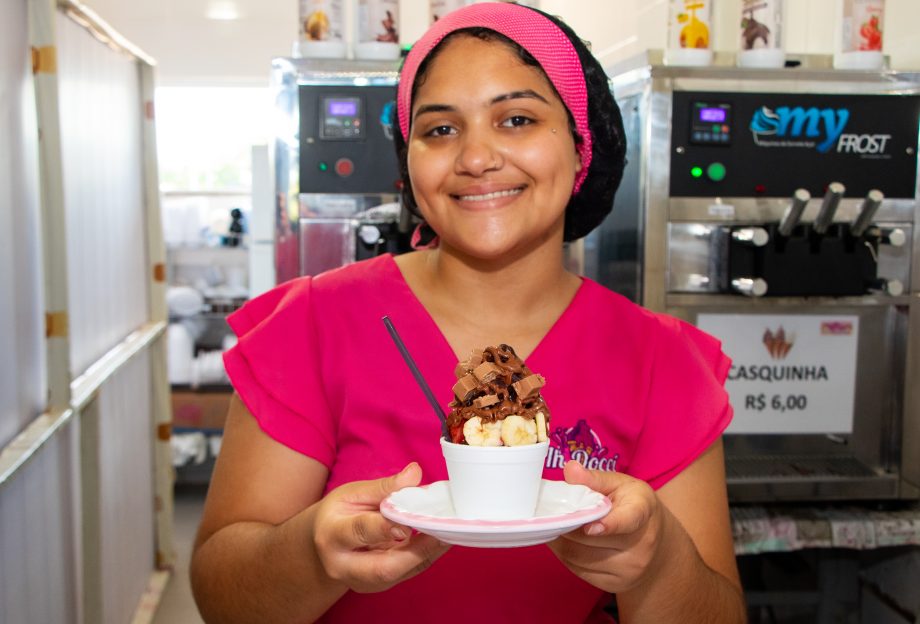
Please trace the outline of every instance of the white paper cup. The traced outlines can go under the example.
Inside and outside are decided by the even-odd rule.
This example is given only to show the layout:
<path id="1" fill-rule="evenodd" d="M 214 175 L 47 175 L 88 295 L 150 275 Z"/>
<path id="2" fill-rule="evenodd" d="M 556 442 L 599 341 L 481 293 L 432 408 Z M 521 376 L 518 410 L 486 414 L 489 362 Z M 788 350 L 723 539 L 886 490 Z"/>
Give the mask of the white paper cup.
<path id="1" fill-rule="evenodd" d="M 449 488 L 456 516 L 463 519 L 506 520 L 529 518 L 534 515 L 540 490 L 542 472 L 548 448 L 548 441 L 530 445 L 507 447 L 482 447 L 456 444 L 440 439 L 449 477 Z"/>

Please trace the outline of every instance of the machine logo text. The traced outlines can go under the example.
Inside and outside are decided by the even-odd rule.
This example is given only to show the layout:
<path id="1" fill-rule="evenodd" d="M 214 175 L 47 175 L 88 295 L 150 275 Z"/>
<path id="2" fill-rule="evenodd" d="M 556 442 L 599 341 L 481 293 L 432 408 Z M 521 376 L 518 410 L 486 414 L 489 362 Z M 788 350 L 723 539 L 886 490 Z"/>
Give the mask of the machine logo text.
<path id="1" fill-rule="evenodd" d="M 773 108 L 762 106 L 753 116 L 750 126 L 756 144 L 765 147 L 799 147 L 814 148 L 821 153 L 826 153 L 838 143 L 850 117 L 849 109 L 842 108 L 792 107 L 784 106 Z"/>

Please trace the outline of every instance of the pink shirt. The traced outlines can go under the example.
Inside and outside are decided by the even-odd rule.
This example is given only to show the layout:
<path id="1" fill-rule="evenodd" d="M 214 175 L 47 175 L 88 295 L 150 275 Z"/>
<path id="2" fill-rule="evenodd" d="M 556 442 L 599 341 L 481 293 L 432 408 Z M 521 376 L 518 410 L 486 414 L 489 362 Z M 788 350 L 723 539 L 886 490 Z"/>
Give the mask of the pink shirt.
<path id="1" fill-rule="evenodd" d="M 316 276 L 292 280 L 253 300 L 228 319 L 240 342 L 225 355 L 225 366 L 236 390 L 265 431 L 278 441 L 323 463 L 330 471 L 326 492 L 346 482 L 392 475 L 414 459 L 422 466 L 424 484 L 447 478 L 439 446 L 440 424 L 381 322 L 383 314 L 390 317 L 444 409 L 451 400 L 456 356 L 429 314 L 409 288 L 391 255 L 385 255 Z M 551 412 L 551 441 L 543 478 L 561 480 L 564 461 L 574 458 L 592 468 L 625 472 L 658 488 L 696 459 L 726 429 L 732 413 L 723 385 L 730 363 L 715 339 L 678 319 L 650 312 L 585 278 L 576 296 L 527 360 L 528 367 L 547 378 L 542 393 Z M 463 622 L 524 621 L 583 622 L 603 594 L 569 572 L 545 546 L 500 550 L 454 547 L 423 574 L 380 594 L 347 594 L 323 616 L 325 622 L 386 621 L 411 621 Z"/>

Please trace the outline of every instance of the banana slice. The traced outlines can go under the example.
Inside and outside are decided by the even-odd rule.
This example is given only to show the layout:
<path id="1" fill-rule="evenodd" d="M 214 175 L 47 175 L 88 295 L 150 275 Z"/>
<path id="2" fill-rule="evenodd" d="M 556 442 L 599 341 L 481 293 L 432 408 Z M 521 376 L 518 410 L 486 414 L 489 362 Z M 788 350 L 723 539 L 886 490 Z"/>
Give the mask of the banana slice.
<path id="1" fill-rule="evenodd" d="M 535 417 L 537 441 L 542 442 L 547 441 L 548 437 L 547 435 L 546 418 L 543 412 L 541 411 L 536 413 Z"/>
<path id="2" fill-rule="evenodd" d="M 526 419 L 517 415 L 509 415 L 501 423 L 501 439 L 505 446 L 515 446 L 533 444 L 537 443 L 537 427 L 534 420 Z"/>
<path id="3" fill-rule="evenodd" d="M 499 422 L 484 422 L 479 416 L 474 416 L 465 422 L 463 428 L 464 437 L 469 445 L 474 446 L 501 446 L 502 442 L 502 424 Z"/>

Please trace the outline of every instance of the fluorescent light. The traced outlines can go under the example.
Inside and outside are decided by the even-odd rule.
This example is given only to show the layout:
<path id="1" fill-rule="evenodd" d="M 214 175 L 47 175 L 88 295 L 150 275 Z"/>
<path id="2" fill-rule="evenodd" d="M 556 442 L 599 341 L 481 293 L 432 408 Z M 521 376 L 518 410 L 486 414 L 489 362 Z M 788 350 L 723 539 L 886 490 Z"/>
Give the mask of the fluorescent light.
<path id="1" fill-rule="evenodd" d="M 240 18 L 240 14 L 235 2 L 224 0 L 216 0 L 209 3 L 206 15 L 208 19 L 223 21 L 232 21 Z"/>

